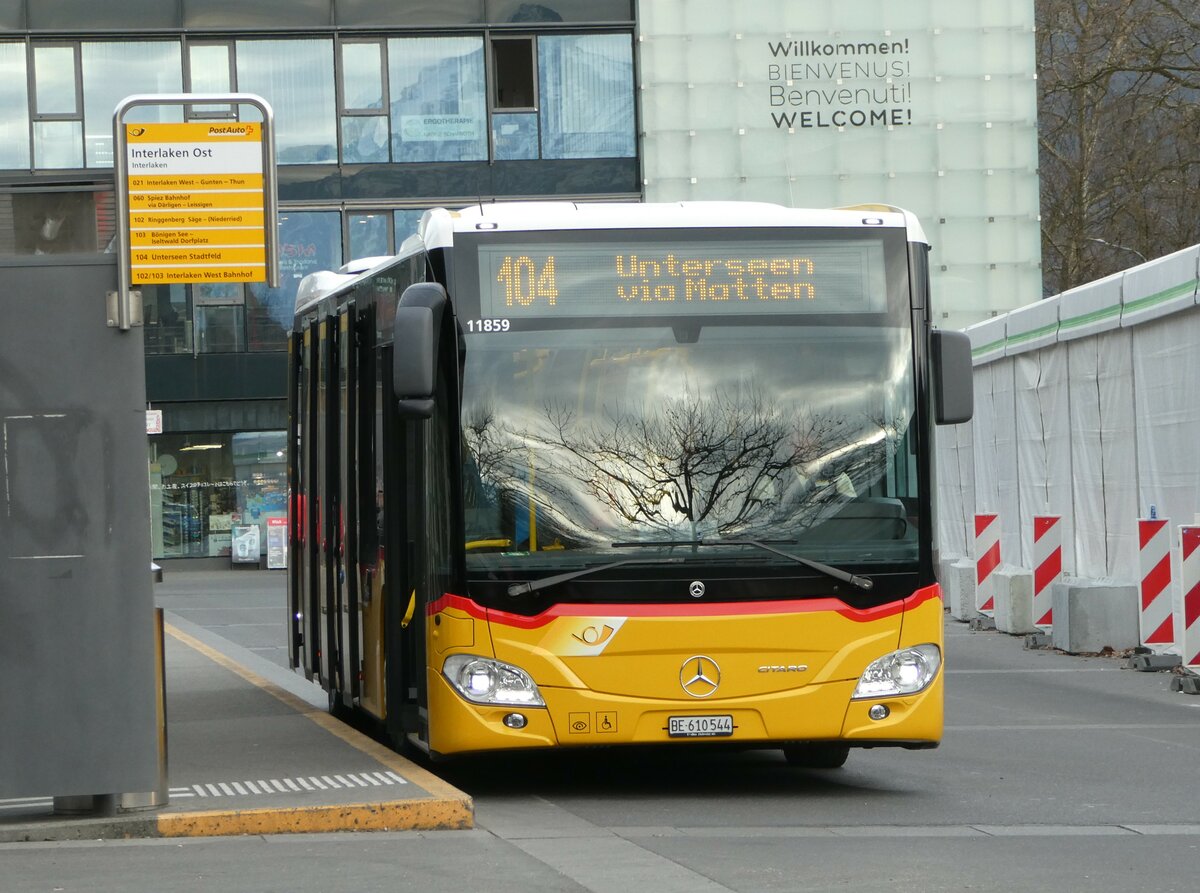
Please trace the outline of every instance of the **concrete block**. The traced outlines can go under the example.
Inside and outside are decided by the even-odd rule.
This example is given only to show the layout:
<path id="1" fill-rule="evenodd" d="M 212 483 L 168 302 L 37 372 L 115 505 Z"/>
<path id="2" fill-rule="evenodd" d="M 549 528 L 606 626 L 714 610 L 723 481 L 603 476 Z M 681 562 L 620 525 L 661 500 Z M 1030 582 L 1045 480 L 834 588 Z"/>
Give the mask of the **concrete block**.
<path id="1" fill-rule="evenodd" d="M 1024 647 L 1027 650 L 1031 650 L 1048 649 L 1053 647 L 1051 634 L 1043 632 L 1037 632 L 1025 636 Z"/>
<path id="2" fill-rule="evenodd" d="M 1054 647 L 1068 653 L 1097 653 L 1108 647 L 1118 651 L 1139 646 L 1138 605 L 1138 593 L 1136 584 L 1071 578 L 1066 578 L 1052 585 L 1052 605 L 1054 622 L 1051 634 Z"/>
<path id="3" fill-rule="evenodd" d="M 1189 675 L 1184 676 L 1173 677 L 1171 687 L 1172 691 L 1178 691 L 1190 695 L 1195 695 L 1200 694 L 1200 677 Z"/>
<path id="4" fill-rule="evenodd" d="M 1021 635 L 1038 631 L 1033 622 L 1033 576 L 1031 571 L 1015 566 L 1003 565 L 993 573 L 994 587 L 994 616 L 997 629 L 1002 632 L 1015 635 Z"/>
<path id="5" fill-rule="evenodd" d="M 952 574 L 952 567 L 954 563 L 962 559 L 962 556 L 957 555 L 941 556 L 936 564 L 935 569 L 936 576 L 939 583 L 943 589 L 943 598 L 948 602 L 948 594 L 949 580 Z"/>
<path id="6" fill-rule="evenodd" d="M 952 617 L 962 622 L 968 622 L 979 615 L 976 606 L 976 573 L 974 561 L 965 558 L 954 561 L 950 566 L 948 576 L 945 583 L 947 603 Z"/>
<path id="7" fill-rule="evenodd" d="M 1161 654 L 1150 654 L 1136 654 L 1127 661 L 1126 668 L 1142 672 L 1158 672 L 1171 670 L 1182 665 L 1181 658 L 1177 655 Z"/>

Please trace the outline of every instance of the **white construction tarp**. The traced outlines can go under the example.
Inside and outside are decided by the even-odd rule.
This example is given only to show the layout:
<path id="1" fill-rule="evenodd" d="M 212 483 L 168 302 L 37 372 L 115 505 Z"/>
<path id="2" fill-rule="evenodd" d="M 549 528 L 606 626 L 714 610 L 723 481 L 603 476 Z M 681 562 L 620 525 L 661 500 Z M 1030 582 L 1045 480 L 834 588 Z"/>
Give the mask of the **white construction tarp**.
<path id="1" fill-rule="evenodd" d="M 1154 504 L 1159 517 L 1171 518 L 1173 529 L 1182 524 L 1193 524 L 1200 509 L 1200 313 L 1177 313 L 1133 329 L 1133 374 L 1136 417 L 1137 480 L 1140 492 L 1139 509 L 1145 513 Z M 1173 532 L 1172 539 L 1178 541 L 1178 534 Z"/>
<path id="2" fill-rule="evenodd" d="M 1063 571 L 1076 576 L 1130 583 L 1140 582 L 1137 519 L 1155 513 L 1172 521 L 1172 547 L 1178 568 L 1178 525 L 1200 523 L 1200 308 L 1198 304 L 1200 253 L 1191 249 L 1062 294 L 1056 331 L 1052 307 L 1016 313 L 973 326 L 975 413 L 972 422 L 939 432 L 938 531 L 943 555 L 974 555 L 974 514 L 1000 514 L 1002 562 L 1032 569 L 1033 517 L 1044 513 L 1063 517 Z"/>
<path id="3" fill-rule="evenodd" d="M 1014 366 L 1018 473 L 1017 483 L 1018 509 L 1013 525 L 1018 531 L 1016 548 L 1005 557 L 1002 544 L 1002 556 L 1010 564 L 1032 567 L 1033 517 L 1041 515 L 1060 515 L 1064 543 L 1070 543 L 1073 535 L 1070 430 L 1067 369 L 1067 346 L 1058 344 L 1010 358 Z M 1073 561 L 1064 554 L 1064 571 L 1073 571 Z"/>
<path id="4" fill-rule="evenodd" d="M 1137 580 L 1137 549 L 1136 528 L 1137 506 L 1137 478 L 1134 446 L 1131 341 L 1128 331 L 1118 329 L 1069 343 L 1069 373 L 1073 498 L 1075 530 L 1075 574 L 1091 578 L 1121 578 L 1127 582 Z"/>

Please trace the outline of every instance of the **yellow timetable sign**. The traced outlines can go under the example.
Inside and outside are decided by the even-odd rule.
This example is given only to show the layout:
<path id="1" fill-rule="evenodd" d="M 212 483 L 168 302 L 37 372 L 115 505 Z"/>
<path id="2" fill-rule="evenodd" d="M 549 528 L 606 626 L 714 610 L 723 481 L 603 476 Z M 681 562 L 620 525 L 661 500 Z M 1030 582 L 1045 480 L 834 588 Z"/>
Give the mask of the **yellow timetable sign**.
<path id="1" fill-rule="evenodd" d="M 126 124 L 126 177 L 131 279 L 135 284 L 226 281 L 265 281 L 267 276 L 262 124 L 255 122 L 196 122 L 160 124 Z"/>

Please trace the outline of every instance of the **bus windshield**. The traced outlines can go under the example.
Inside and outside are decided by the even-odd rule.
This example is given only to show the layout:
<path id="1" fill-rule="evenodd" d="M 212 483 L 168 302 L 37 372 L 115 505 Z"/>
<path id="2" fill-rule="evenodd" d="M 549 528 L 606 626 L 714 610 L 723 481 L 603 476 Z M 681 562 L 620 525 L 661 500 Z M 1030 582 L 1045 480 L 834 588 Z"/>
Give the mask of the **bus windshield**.
<path id="1" fill-rule="evenodd" d="M 772 566 L 789 563 L 779 551 L 825 562 L 913 564 L 918 556 L 916 464 L 912 441 L 916 399 L 906 250 L 902 234 L 840 230 L 703 234 L 693 231 L 594 231 L 586 234 L 540 233 L 456 243 L 454 302 L 466 345 L 462 403 L 463 476 L 468 572 L 528 572 L 611 562 L 636 548 L 639 559 L 703 540 L 758 540 L 773 546 L 693 550 L 696 560 Z"/>

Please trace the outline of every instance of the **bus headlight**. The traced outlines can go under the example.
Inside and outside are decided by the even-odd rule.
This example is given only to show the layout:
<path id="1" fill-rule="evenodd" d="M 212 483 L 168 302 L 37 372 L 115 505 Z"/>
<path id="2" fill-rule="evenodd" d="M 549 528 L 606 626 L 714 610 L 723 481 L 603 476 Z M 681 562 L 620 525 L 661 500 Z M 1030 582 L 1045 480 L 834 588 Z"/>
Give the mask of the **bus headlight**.
<path id="1" fill-rule="evenodd" d="M 465 699 L 479 704 L 518 705 L 544 707 L 545 703 L 536 685 L 528 674 L 518 667 L 496 660 L 470 655 L 451 655 L 444 663 L 442 673 Z"/>
<path id="2" fill-rule="evenodd" d="M 872 662 L 862 674 L 853 695 L 853 699 L 878 698 L 913 694 L 922 691 L 936 678 L 941 662 L 940 648 L 933 644 L 924 644 L 890 653 Z"/>

